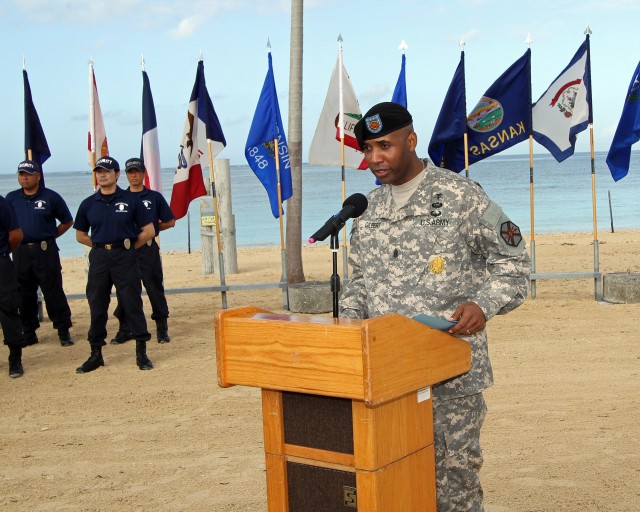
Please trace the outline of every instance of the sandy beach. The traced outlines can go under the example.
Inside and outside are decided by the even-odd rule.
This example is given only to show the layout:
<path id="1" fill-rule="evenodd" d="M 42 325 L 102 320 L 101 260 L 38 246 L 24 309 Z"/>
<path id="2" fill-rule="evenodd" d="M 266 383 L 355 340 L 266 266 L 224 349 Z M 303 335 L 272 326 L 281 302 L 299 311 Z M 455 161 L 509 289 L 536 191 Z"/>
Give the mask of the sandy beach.
<path id="1" fill-rule="evenodd" d="M 169 294 L 171 342 L 167 344 L 150 343 L 148 353 L 156 368 L 142 372 L 135 365 L 135 343 L 104 347 L 105 366 L 90 374 L 76 375 L 75 370 L 88 356 L 87 330 L 89 314 L 86 299 L 71 300 L 76 346 L 62 349 L 48 319 L 39 330 L 40 344 L 24 349 L 24 378 L 8 379 L 6 346 L 0 361 L 2 423 L 0 427 L 0 508 L 9 511 L 164 511 L 267 512 L 259 389 L 217 387 L 213 317 L 221 305 L 221 293 Z M 595 302 L 593 279 L 553 280 L 537 282 L 537 295 L 511 314 L 494 318 L 487 324 L 496 384 L 485 393 L 489 411 L 482 436 L 485 461 L 482 474 L 487 512 L 527 511 L 640 511 L 640 304 L 615 305 Z M 592 233 L 536 235 L 537 272 L 593 272 L 593 237 Z M 598 234 L 601 272 L 640 272 L 640 230 Z M 277 282 L 281 273 L 279 247 L 238 249 L 239 274 L 227 275 L 228 284 Z M 219 285 L 218 276 L 201 274 L 201 254 L 169 253 L 164 255 L 166 289 Z M 227 293 L 229 307 L 252 305 L 282 313 L 282 293 L 276 288 Z M 327 246 L 303 248 L 306 280 L 327 280 L 331 273 L 331 253 Z M 84 293 L 86 278 L 81 257 L 63 260 L 64 287 L 68 294 Z M 109 319 L 109 335 L 116 334 L 117 321 Z"/>

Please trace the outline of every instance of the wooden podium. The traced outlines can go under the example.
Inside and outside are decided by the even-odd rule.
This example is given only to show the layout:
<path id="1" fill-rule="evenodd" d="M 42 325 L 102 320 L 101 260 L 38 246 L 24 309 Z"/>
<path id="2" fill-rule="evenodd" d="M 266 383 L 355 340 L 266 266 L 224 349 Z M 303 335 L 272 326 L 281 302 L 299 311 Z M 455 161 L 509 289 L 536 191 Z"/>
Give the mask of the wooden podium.
<path id="1" fill-rule="evenodd" d="M 218 378 L 220 386 L 242 385 L 262 388 L 262 400 L 268 507 L 269 512 L 335 512 L 339 511 L 384 512 L 435 511 L 435 463 L 433 443 L 433 424 L 430 386 L 468 371 L 471 366 L 470 346 L 464 341 L 398 314 L 391 314 L 367 320 L 337 319 L 327 317 L 275 314 L 252 306 L 220 311 L 214 316 Z"/>

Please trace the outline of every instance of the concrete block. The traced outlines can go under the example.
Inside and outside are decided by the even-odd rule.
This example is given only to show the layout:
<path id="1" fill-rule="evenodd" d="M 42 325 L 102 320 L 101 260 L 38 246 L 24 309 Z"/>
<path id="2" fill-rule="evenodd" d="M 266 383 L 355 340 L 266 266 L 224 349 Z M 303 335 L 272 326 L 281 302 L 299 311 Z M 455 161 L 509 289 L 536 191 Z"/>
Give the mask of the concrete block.
<path id="1" fill-rule="evenodd" d="M 288 285 L 289 306 L 289 310 L 294 313 L 300 313 L 315 314 L 333 312 L 333 298 L 329 281 L 311 281 Z"/>
<path id="2" fill-rule="evenodd" d="M 615 273 L 603 275 L 603 297 L 604 301 L 616 304 L 640 303 L 640 273 L 626 272 L 628 273 Z"/>

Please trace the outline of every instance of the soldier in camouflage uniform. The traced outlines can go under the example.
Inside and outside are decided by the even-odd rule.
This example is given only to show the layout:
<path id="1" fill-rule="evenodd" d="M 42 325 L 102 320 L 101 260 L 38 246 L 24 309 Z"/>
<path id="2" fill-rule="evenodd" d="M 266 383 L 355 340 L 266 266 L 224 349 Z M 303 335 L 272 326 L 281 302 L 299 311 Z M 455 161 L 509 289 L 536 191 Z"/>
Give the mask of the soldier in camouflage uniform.
<path id="1" fill-rule="evenodd" d="M 433 387 L 433 397 L 438 512 L 467 510 L 482 511 L 482 490 L 478 474 L 483 460 L 479 440 L 480 431 L 486 412 L 482 391 L 492 385 L 493 379 L 487 344 L 486 321 L 495 315 L 509 312 L 522 303 L 526 297 L 530 263 L 519 229 L 485 193 L 478 184 L 419 158 L 416 153 L 417 139 L 409 112 L 397 103 L 381 103 L 370 109 L 356 126 L 355 132 L 370 169 L 382 185 L 370 193 L 368 209 L 354 222 L 351 237 L 350 262 L 354 270 L 341 298 L 341 317 L 369 318 L 390 313 L 399 313 L 411 318 L 420 312 L 459 321 L 449 331 L 472 346 L 472 369 L 466 373 Z"/>

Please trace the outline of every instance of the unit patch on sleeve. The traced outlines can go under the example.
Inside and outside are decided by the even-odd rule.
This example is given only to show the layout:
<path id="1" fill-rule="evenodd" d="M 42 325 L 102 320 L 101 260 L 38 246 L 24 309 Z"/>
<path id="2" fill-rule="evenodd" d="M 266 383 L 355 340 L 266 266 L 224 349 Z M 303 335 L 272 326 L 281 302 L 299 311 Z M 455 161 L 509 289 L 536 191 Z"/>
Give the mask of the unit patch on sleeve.
<path id="1" fill-rule="evenodd" d="M 522 239 L 520 228 L 515 224 L 510 221 L 507 221 L 501 224 L 500 235 L 507 245 L 514 247 L 517 247 L 521 243 Z"/>

